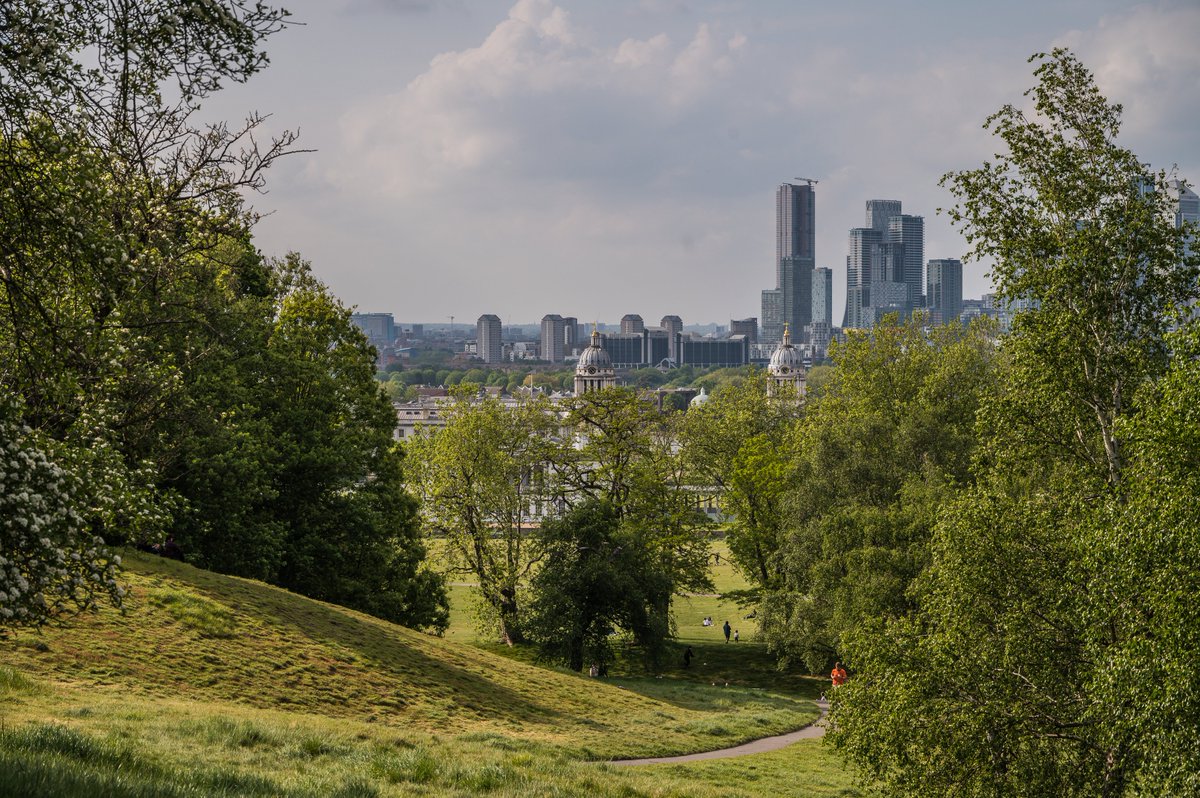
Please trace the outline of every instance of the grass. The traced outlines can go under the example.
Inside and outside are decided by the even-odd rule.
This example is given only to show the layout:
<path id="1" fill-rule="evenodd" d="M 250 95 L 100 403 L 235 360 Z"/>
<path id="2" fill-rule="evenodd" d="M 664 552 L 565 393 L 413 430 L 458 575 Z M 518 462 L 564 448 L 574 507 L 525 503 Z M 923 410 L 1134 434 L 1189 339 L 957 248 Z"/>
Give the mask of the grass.
<path id="1" fill-rule="evenodd" d="M 828 750 L 815 746 L 737 760 L 744 783 L 724 777 L 732 765 L 614 769 L 594 760 L 706 750 L 797 727 L 814 716 L 808 684 L 794 685 L 774 672 L 758 644 L 693 643 L 698 655 L 688 672 L 668 669 L 663 678 L 625 676 L 603 681 L 533 665 L 475 646 L 419 634 L 352 611 L 303 598 L 256 582 L 215 575 L 177 562 L 131 553 L 126 559 L 129 596 L 126 611 L 84 615 L 63 626 L 0 641 L 0 795 L 277 795 L 288 796 L 489 795 L 705 796 L 728 795 L 843 795 L 851 783 Z M 716 673 L 744 672 L 726 688 Z M 456 607 L 469 591 L 455 590 Z"/>

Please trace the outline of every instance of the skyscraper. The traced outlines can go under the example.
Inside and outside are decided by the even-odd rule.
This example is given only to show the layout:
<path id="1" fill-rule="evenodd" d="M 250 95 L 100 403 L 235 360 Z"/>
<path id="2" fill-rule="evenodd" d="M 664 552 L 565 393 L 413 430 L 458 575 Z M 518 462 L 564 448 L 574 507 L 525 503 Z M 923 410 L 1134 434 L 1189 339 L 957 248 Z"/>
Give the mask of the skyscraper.
<path id="1" fill-rule="evenodd" d="M 869 326 L 864 310 L 871 306 L 871 282 L 881 279 L 884 272 L 884 232 L 874 227 L 854 228 L 849 231 L 847 263 L 847 297 L 843 327 L 858 328 Z"/>
<path id="2" fill-rule="evenodd" d="M 822 267 L 814 269 L 812 283 L 812 322 L 832 326 L 833 322 L 832 311 L 832 269 Z"/>
<path id="3" fill-rule="evenodd" d="M 938 325 L 946 324 L 957 320 L 962 311 L 963 270 L 961 261 L 956 259 L 931 259 L 928 263 L 926 305 L 929 311 L 931 324 Z"/>
<path id="4" fill-rule="evenodd" d="M 483 314 L 477 320 L 476 350 L 479 357 L 486 363 L 490 364 L 499 363 L 502 358 L 502 345 L 501 340 L 502 326 L 500 318 L 494 314 Z"/>
<path id="5" fill-rule="evenodd" d="M 778 186 L 776 198 L 777 225 L 776 240 L 776 295 L 763 291 L 762 322 L 763 340 L 776 341 L 781 339 L 784 324 L 788 324 L 796 334 L 811 322 L 812 302 L 812 272 L 815 265 L 815 195 L 812 182 L 801 185 L 785 183 Z"/>
<path id="6" fill-rule="evenodd" d="M 891 282 L 904 283 L 907 287 L 908 313 L 923 306 L 924 282 L 924 217 L 902 214 L 897 214 L 888 220 L 887 243 L 894 248 L 890 255 L 892 262 L 892 273 L 889 278 Z"/>

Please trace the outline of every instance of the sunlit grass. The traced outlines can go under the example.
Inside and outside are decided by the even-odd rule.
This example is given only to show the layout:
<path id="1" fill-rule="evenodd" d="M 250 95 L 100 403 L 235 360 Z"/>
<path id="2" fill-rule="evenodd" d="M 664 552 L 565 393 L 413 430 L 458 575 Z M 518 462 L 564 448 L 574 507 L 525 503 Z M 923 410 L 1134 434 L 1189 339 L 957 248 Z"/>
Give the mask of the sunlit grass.
<path id="1" fill-rule="evenodd" d="M 69 625 L 0 641 L 0 795 L 260 795 L 305 796 L 595 795 L 599 796 L 838 795 L 811 790 L 785 773 L 814 767 L 814 785 L 831 773 L 839 791 L 851 783 L 828 751 L 814 747 L 797 762 L 784 758 L 739 760 L 739 769 L 756 777 L 735 785 L 718 770 L 612 769 L 595 761 L 711 749 L 798 727 L 815 717 L 807 684 L 776 673 L 759 645 L 694 642 L 698 654 L 690 670 L 671 664 L 659 678 L 629 673 L 600 680 L 497 655 L 490 648 L 439 639 L 250 581 L 218 576 L 167 560 L 134 554 L 127 558 L 130 593 L 125 615 L 110 611 L 75 618 Z M 455 589 L 456 603 L 470 593 Z"/>

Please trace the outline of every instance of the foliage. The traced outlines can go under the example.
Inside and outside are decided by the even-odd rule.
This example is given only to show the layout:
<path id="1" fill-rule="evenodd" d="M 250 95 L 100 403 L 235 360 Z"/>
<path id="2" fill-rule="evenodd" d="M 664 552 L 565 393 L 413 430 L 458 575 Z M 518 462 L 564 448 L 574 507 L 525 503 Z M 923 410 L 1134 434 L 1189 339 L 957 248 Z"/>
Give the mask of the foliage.
<path id="1" fill-rule="evenodd" d="M 670 629 L 669 618 L 661 609 L 671 598 L 671 579 L 654 553 L 632 530 L 622 527 L 616 509 L 604 502 L 589 502 L 577 505 L 563 517 L 547 521 L 538 532 L 547 559 L 532 580 L 531 591 L 533 598 L 526 627 L 545 657 L 562 662 L 578 673 L 586 662 L 606 667 L 613 660 L 612 635 L 627 632 L 652 662 L 658 659 Z"/>
<path id="2" fill-rule="evenodd" d="M 782 443 L 758 447 L 753 453 L 779 471 L 779 497 L 774 500 L 788 533 L 781 535 L 774 561 L 780 577 L 769 586 L 763 605 L 762 628 L 769 643 L 785 660 L 804 663 L 812 672 L 824 671 L 843 654 L 842 636 L 862 623 L 882 615 L 900 615 L 912 608 L 906 589 L 928 563 L 928 546 L 939 510 L 967 478 L 976 445 L 975 417 L 982 398 L 996 389 L 1001 376 L 995 348 L 985 327 L 946 326 L 924 332 L 917 319 L 898 326 L 884 324 L 833 349 L 834 371 L 821 396 L 810 398 L 805 415 L 793 432 L 791 462 L 781 459 Z"/>
<path id="3" fill-rule="evenodd" d="M 458 391 L 441 412 L 445 427 L 423 429 L 406 444 L 415 488 L 421 500 L 422 519 L 429 531 L 448 540 L 454 564 L 477 577 L 482 598 L 496 613 L 502 638 L 511 643 L 522 641 L 520 592 L 535 565 L 541 558 L 540 546 L 529 534 L 537 511 L 554 498 L 553 473 L 547 469 L 554 421 L 544 401 L 528 399 L 508 408 L 495 397 L 477 395 L 473 388 Z"/>
<path id="4" fill-rule="evenodd" d="M 60 615 L 92 608 L 103 598 L 119 607 L 125 591 L 114 579 L 120 557 L 108 552 L 99 538 L 89 535 L 84 518 L 87 495 L 74 471 L 59 464 L 54 456 L 54 443 L 21 423 L 19 410 L 10 400 L 0 400 L 0 637 L 7 626 L 39 626 Z"/>
<path id="5" fill-rule="evenodd" d="M 748 371 L 740 383 L 729 383 L 714 393 L 707 403 L 689 410 L 679 424 L 678 434 L 690 477 L 700 488 L 719 490 L 722 510 L 732 516 L 727 535 L 731 556 L 742 572 L 760 588 L 773 586 L 777 578 L 775 554 L 779 546 L 784 520 L 783 500 L 792 489 L 794 468 L 788 453 L 793 429 L 803 410 L 798 402 L 777 400 L 770 395 L 766 374 L 760 371 Z"/>
<path id="6" fill-rule="evenodd" d="M 1088 71 L 1066 50 L 1035 56 L 1038 84 L 1031 92 L 1037 117 L 1008 105 L 987 121 L 1008 148 L 993 164 L 945 177 L 961 202 L 953 212 L 979 254 L 993 256 L 1001 294 L 1030 303 L 1003 344 L 1012 362 L 1011 379 L 980 408 L 982 444 L 971 485 L 939 516 L 931 566 L 914 587 L 915 612 L 856 632 L 845 646 L 857 677 L 836 698 L 833 740 L 890 795 L 1200 795 L 1194 767 L 1200 708 L 1194 666 L 1197 618 L 1184 594 L 1200 582 L 1195 553 L 1195 329 L 1171 342 L 1165 332 L 1196 291 L 1197 259 L 1182 246 L 1189 230 L 1175 230 L 1167 217 L 1165 174 L 1151 174 L 1135 155 L 1115 143 L 1121 109 L 1100 96 Z"/>

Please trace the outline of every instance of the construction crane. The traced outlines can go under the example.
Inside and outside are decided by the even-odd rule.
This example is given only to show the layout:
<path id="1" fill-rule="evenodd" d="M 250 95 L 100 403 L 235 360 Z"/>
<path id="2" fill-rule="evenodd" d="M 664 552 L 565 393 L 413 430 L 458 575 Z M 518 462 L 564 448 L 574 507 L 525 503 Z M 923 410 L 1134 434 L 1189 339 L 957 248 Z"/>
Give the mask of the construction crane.
<path id="1" fill-rule="evenodd" d="M 811 186 L 820 182 L 816 179 L 801 177 L 795 177 L 794 180 L 798 180 L 807 182 Z"/>

